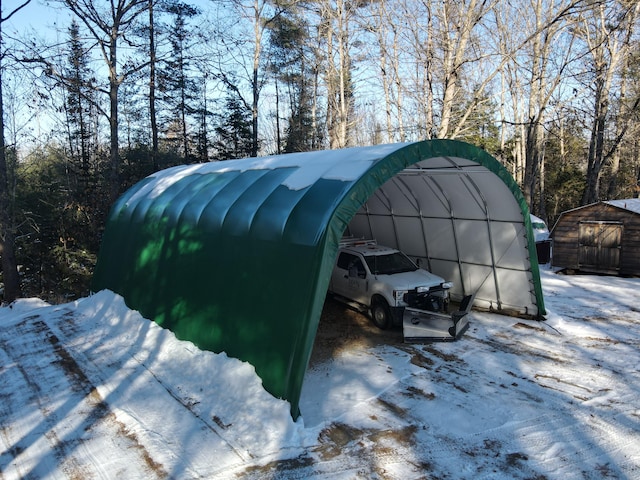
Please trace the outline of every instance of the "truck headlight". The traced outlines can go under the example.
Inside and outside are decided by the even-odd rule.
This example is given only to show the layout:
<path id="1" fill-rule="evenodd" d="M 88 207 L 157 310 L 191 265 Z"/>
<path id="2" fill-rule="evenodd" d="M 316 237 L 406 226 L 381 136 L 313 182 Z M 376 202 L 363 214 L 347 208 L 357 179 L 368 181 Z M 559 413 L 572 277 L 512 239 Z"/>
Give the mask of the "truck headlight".
<path id="1" fill-rule="evenodd" d="M 405 294 L 409 293 L 408 292 L 407 290 L 394 290 L 394 297 L 396 301 L 396 302 L 403 301 L 404 299 Z"/>
<path id="2" fill-rule="evenodd" d="M 445 282 L 441 284 L 441 287 L 444 289 L 449 289 L 453 287 L 453 283 L 451 282 Z"/>

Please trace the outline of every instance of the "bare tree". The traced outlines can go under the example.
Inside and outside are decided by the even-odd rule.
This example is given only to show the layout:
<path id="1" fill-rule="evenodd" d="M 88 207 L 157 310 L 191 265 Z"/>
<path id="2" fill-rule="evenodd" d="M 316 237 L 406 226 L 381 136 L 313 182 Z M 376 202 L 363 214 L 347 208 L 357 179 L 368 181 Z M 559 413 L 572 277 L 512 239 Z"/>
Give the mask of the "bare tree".
<path id="1" fill-rule="evenodd" d="M 115 200 L 120 193 L 120 168 L 118 122 L 119 87 L 127 77 L 147 65 L 147 61 L 129 64 L 121 70 L 122 64 L 118 56 L 119 41 L 128 41 L 127 34 L 132 28 L 137 18 L 150 7 L 148 0 L 106 0 L 100 3 L 92 0 L 59 0 L 76 15 L 96 41 L 108 70 L 108 76 L 109 82 L 108 89 L 103 92 L 109 96 L 109 111 L 107 115 L 109 120 L 110 130 L 110 191 L 111 201 Z"/>
<path id="2" fill-rule="evenodd" d="M 353 28 L 358 9 L 367 2 L 351 2 L 344 0 L 317 0 L 313 3 L 318 20 L 318 39 L 322 49 L 322 58 L 327 101 L 326 108 L 326 122 L 330 148 L 342 148 L 352 145 L 354 141 L 352 130 L 355 124 L 355 94 L 353 76 L 353 63 L 352 52 L 356 29 Z"/>
<path id="3" fill-rule="evenodd" d="M 415 137 L 430 139 L 435 134 L 436 116 L 435 108 L 436 82 L 437 69 L 436 64 L 436 46 L 434 40 L 434 17 L 432 1 L 426 0 L 414 1 L 402 0 L 388 10 L 398 12 L 399 18 L 394 22 L 405 26 L 400 33 L 400 37 L 405 37 L 405 46 L 398 48 L 398 52 L 404 50 L 408 61 L 414 65 L 412 70 L 404 71 L 398 75 L 404 78 L 398 79 L 398 85 L 407 85 L 406 90 L 407 101 L 411 106 L 404 106 L 407 111 L 398 113 L 399 116 L 407 116 L 406 124 L 414 124 Z"/>
<path id="4" fill-rule="evenodd" d="M 530 0 L 529 4 L 501 4 L 500 16 L 495 17 L 505 46 L 514 37 L 518 38 L 516 45 L 509 47 L 501 46 L 502 53 L 508 61 L 503 70 L 503 86 L 507 87 L 508 94 L 511 98 L 511 112 L 515 129 L 514 143 L 515 171 L 528 204 L 535 213 L 544 217 L 544 190 L 543 185 L 544 157 L 546 137 L 545 124 L 551 115 L 550 107 L 559 108 L 562 102 L 558 100 L 558 89 L 567 78 L 569 68 L 574 65 L 579 55 L 575 48 L 575 39 L 570 28 L 573 24 L 573 15 L 581 6 L 582 0 L 562 0 L 558 2 L 546 0 Z M 521 27 L 518 31 L 511 31 L 514 19 L 519 19 Z"/>
<path id="5" fill-rule="evenodd" d="M 406 135 L 406 124 L 413 123 L 415 132 L 419 138 L 454 138 L 464 135 L 468 121 L 487 99 L 487 90 L 507 60 L 502 60 L 497 49 L 485 44 L 490 40 L 487 23 L 489 15 L 499 3 L 495 0 L 466 0 L 462 2 L 433 2 L 426 0 L 388 0 L 372 4 L 374 22 L 381 59 L 374 58 L 374 62 L 378 61 L 381 69 L 382 88 L 387 101 L 395 104 L 394 108 L 387 107 L 387 119 L 391 119 L 391 112 L 397 107 L 396 123 L 402 140 Z M 415 119 L 411 122 L 405 120 L 411 116 Z"/>
<path id="6" fill-rule="evenodd" d="M 290 7 L 295 4 L 297 0 L 285 1 L 251 0 L 229 0 L 221 3 L 229 6 L 237 15 L 229 16 L 226 9 L 218 17 L 223 21 L 218 28 L 218 41 L 222 50 L 218 57 L 219 64 L 217 68 L 216 76 L 222 80 L 229 89 L 234 92 L 245 106 L 252 111 L 252 131 L 253 139 L 252 156 L 257 156 L 259 148 L 259 119 L 260 95 L 265 82 L 264 51 L 265 34 L 271 23 Z M 238 70 L 246 72 L 244 79 L 248 80 L 251 90 L 249 98 L 244 95 L 237 77 L 234 73 Z M 244 28 L 250 26 L 250 34 L 245 28 L 245 33 L 238 38 L 231 38 L 228 33 L 239 26 Z M 230 25 L 224 23 L 238 18 L 247 25 Z"/>
<path id="7" fill-rule="evenodd" d="M 396 12 L 393 0 L 381 0 L 370 3 L 371 13 L 363 23 L 365 29 L 371 32 L 375 39 L 376 49 L 371 54 L 375 63 L 377 63 L 384 100 L 384 122 L 387 142 L 396 139 L 403 141 L 407 140 L 404 125 L 404 116 L 403 112 L 404 94 L 401 69 L 403 48 L 401 36 L 403 32 L 399 25 L 402 12 Z"/>
<path id="8" fill-rule="evenodd" d="M 612 161 L 614 168 L 612 175 L 612 186 L 615 186 L 615 179 L 617 172 L 616 153 L 629 125 L 621 118 L 612 140 L 607 142 L 607 125 L 610 121 L 610 113 L 614 83 L 621 69 L 626 67 L 625 61 L 629 54 L 632 36 L 640 8 L 638 2 L 618 1 L 604 3 L 595 3 L 581 18 L 579 33 L 588 47 L 590 63 L 588 70 L 593 72 L 593 77 L 588 79 L 589 85 L 593 85 L 593 109 L 591 133 L 588 152 L 586 184 L 582 199 L 582 204 L 594 203 L 600 199 L 600 177 L 602 169 L 608 161 Z M 624 93 L 624 76 L 622 76 L 622 83 L 617 90 Z M 637 99 L 632 106 L 632 110 L 637 110 L 640 99 Z M 610 194 L 615 190 L 610 187 Z"/>
<path id="9" fill-rule="evenodd" d="M 469 61 L 468 52 L 474 29 L 493 7 L 495 1 L 468 0 L 462 3 L 444 2 L 437 12 L 439 19 L 440 28 L 436 35 L 436 39 L 442 47 L 442 104 L 441 117 L 436 136 L 440 138 L 450 137 L 453 130 L 452 121 L 452 116 L 456 103 L 460 103 L 460 78 L 463 73 L 463 65 Z"/>

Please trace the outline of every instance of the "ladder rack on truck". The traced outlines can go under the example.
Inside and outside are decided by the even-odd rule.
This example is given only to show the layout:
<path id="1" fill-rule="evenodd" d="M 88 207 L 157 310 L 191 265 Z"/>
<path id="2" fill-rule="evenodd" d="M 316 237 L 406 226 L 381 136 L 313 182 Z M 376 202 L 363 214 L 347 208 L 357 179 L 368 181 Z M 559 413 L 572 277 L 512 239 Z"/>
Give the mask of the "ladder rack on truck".
<path id="1" fill-rule="evenodd" d="M 377 245 L 377 241 L 374 239 L 370 239 L 358 238 L 351 236 L 344 236 L 340 241 L 339 246 L 340 248 L 347 247 Z"/>

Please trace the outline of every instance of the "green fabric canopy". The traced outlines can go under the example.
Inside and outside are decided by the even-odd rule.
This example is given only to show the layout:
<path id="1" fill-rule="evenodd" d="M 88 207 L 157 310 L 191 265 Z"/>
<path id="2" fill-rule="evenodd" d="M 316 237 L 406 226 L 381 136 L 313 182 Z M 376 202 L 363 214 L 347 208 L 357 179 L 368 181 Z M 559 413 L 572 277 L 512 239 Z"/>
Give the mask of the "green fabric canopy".
<path id="1" fill-rule="evenodd" d="M 292 415 L 297 418 L 299 398 L 340 239 L 344 233 L 378 238 L 378 242 L 401 249 L 435 273 L 454 282 L 453 298 L 476 291 L 476 305 L 498 312 L 538 318 L 545 314 L 536 255 L 527 206 L 516 184 L 506 170 L 486 152 L 468 144 L 449 140 L 434 140 L 421 142 L 303 153 L 174 167 L 157 173 L 134 185 L 114 204 L 105 231 L 93 281 L 93 290 L 109 289 L 123 296 L 128 306 L 202 348 L 251 362 L 269 392 L 290 402 Z"/>

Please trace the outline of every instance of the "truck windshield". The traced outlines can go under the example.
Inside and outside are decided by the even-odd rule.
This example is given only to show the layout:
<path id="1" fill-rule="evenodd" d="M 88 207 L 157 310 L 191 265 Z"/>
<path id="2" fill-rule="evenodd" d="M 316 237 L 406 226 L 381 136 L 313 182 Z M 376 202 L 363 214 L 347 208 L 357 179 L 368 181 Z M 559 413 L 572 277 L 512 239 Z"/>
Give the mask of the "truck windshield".
<path id="1" fill-rule="evenodd" d="M 418 268 L 407 256 L 400 252 L 395 252 L 390 254 L 380 255 L 366 256 L 365 259 L 370 270 L 374 274 L 383 274 L 381 275 L 409 272 L 417 270 Z"/>

